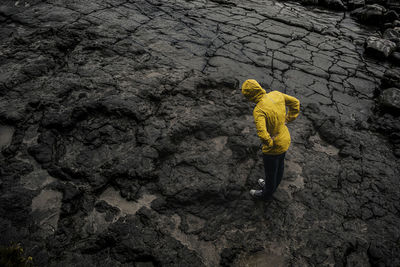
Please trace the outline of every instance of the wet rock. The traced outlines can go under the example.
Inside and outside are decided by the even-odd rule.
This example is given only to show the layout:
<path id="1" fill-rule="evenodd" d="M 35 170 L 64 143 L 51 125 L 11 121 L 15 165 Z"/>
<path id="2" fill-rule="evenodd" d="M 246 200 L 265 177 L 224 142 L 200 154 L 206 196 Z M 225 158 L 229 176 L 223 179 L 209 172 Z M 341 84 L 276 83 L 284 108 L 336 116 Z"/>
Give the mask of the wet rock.
<path id="1" fill-rule="evenodd" d="M 33 193 L 28 190 L 24 189 L 14 189 L 5 191 L 0 197 L 0 210 L 2 213 L 2 217 L 14 222 L 16 227 L 21 227 L 26 225 L 30 222 L 28 220 L 33 218 L 30 217 L 31 207 L 31 202 Z"/>
<path id="2" fill-rule="evenodd" d="M 397 47 L 395 43 L 391 41 L 375 37 L 368 37 L 365 44 L 366 50 L 366 52 L 372 55 L 379 57 L 387 58 L 388 57 L 395 51 Z"/>
<path id="3" fill-rule="evenodd" d="M 400 12 L 400 3 L 398 1 L 394 0 L 387 0 L 386 3 L 387 7 L 390 9 L 392 9 L 396 11 L 396 12 Z"/>
<path id="4" fill-rule="evenodd" d="M 395 52 L 391 54 L 390 59 L 392 62 L 398 65 L 400 65 L 400 52 Z"/>
<path id="5" fill-rule="evenodd" d="M 366 253 L 364 252 L 356 251 L 354 252 L 349 254 L 346 258 L 346 266 L 349 267 L 360 267 L 364 266 L 366 267 L 371 266 Z"/>
<path id="6" fill-rule="evenodd" d="M 304 5 L 317 5 L 319 2 L 319 0 L 300 0 L 300 3 Z"/>
<path id="7" fill-rule="evenodd" d="M 107 239 L 111 239 L 105 244 L 115 244 L 112 248 L 112 257 L 121 262 L 133 262 L 146 260 L 156 265 L 161 261 L 167 266 L 185 265 L 204 266 L 200 260 L 193 251 L 189 250 L 176 240 L 160 232 L 155 232 L 152 228 L 156 222 L 157 216 L 155 213 L 149 212 L 142 210 L 140 216 L 129 216 L 123 220 L 119 220 L 111 226 Z"/>
<path id="8" fill-rule="evenodd" d="M 321 4 L 329 8 L 336 10 L 344 10 L 346 9 L 344 4 L 343 4 L 342 0 L 323 0 L 318 3 Z"/>
<path id="9" fill-rule="evenodd" d="M 385 30 L 385 32 L 383 34 L 383 38 L 391 41 L 396 43 L 400 43 L 400 28 L 398 27 L 397 27 L 392 29 L 392 28 Z"/>
<path id="10" fill-rule="evenodd" d="M 385 5 L 387 1 L 387 0 L 367 0 L 365 1 L 367 5 L 374 5 L 372 4 Z"/>
<path id="11" fill-rule="evenodd" d="M 398 158 L 400 158 L 400 144 L 396 144 L 394 147 L 394 155 Z"/>
<path id="12" fill-rule="evenodd" d="M 60 212 L 62 196 L 62 193 L 57 191 L 51 190 L 44 190 L 32 200 L 32 215 L 34 219 L 34 222 L 39 226 L 44 236 L 53 235 L 57 228 Z"/>
<path id="13" fill-rule="evenodd" d="M 221 256 L 221 258 L 220 265 L 225 267 L 232 266 L 233 263 L 238 255 L 240 251 L 240 249 L 236 248 L 226 248 L 222 251 Z"/>
<path id="14" fill-rule="evenodd" d="M 355 10 L 351 12 L 351 15 L 355 17 L 356 19 L 362 23 L 377 25 L 381 24 L 384 20 L 384 15 L 386 11 L 384 7 L 377 4 L 372 4 L 374 5 L 367 5 L 363 7 L 356 9 Z"/>
<path id="15" fill-rule="evenodd" d="M 380 97 L 380 103 L 383 108 L 384 108 L 398 112 L 400 111 L 400 89 L 396 88 L 388 88 L 390 89 L 385 89 L 382 93 Z"/>
<path id="16" fill-rule="evenodd" d="M 352 10 L 363 7 L 365 4 L 365 0 L 351 0 L 347 1 L 347 6 L 349 10 Z"/>
<path id="17" fill-rule="evenodd" d="M 397 12 L 393 10 L 390 10 L 384 14 L 384 20 L 385 22 L 389 22 L 389 23 L 394 21 L 398 19 L 399 17 L 398 13 Z"/>
<path id="18" fill-rule="evenodd" d="M 12 101 L 0 100 L 0 118 L 3 122 L 8 123 L 6 122 L 12 123 L 16 123 L 21 121 L 24 117 L 25 105 L 20 101 Z"/>
<path id="19" fill-rule="evenodd" d="M 57 139 L 54 133 L 50 131 L 46 131 L 39 136 L 38 140 L 38 144 L 30 147 L 29 152 L 35 157 L 37 161 L 48 166 L 52 163 L 55 158 L 55 150 L 54 150 L 56 145 Z"/>
<path id="20" fill-rule="evenodd" d="M 400 69 L 392 68 L 394 69 L 389 69 L 386 71 L 385 72 L 383 77 L 381 81 L 382 87 L 382 89 L 391 88 L 391 87 L 400 88 Z"/>
<path id="21" fill-rule="evenodd" d="M 63 184 L 59 184 L 57 187 L 62 193 L 62 204 L 61 208 L 62 214 L 63 216 L 70 215 L 77 213 L 83 203 L 82 202 L 82 191 L 72 183 L 67 183 Z"/>
<path id="22" fill-rule="evenodd" d="M 4 125 L 0 125 L 0 151 L 2 150 L 11 144 L 12 139 L 14 131 L 14 128 L 9 126 Z"/>
<path id="23" fill-rule="evenodd" d="M 341 266 L 362 263 L 399 266 L 398 229 L 399 183 L 398 162 L 400 131 L 398 117 L 375 106 L 374 91 L 386 86 L 399 88 L 397 70 L 388 62 L 378 62 L 360 54 L 362 42 L 373 31 L 368 27 L 362 27 L 346 14 L 317 8 L 306 8 L 289 1 L 283 4 L 275 1 L 129 1 L 111 0 L 106 2 L 92 1 L 24 1 L 2 1 L 0 5 L 0 124 L 14 128 L 11 143 L 0 153 L 0 244 L 16 240 L 26 245 L 38 266 L 201 266 L 261 264 L 275 266 Z M 273 199 L 268 202 L 252 201 L 248 192 L 264 174 L 259 142 L 252 115 L 253 105 L 241 96 L 240 85 L 247 78 L 257 79 L 267 91 L 277 90 L 299 98 L 301 102 L 301 115 L 288 125 L 293 140 L 285 164 L 285 175 Z M 377 26 L 396 18 L 395 13 L 382 11 L 379 15 L 370 14 L 364 18 Z M 349 1 L 328 1 L 304 0 L 303 3 L 331 5 L 340 9 Z M 358 8 L 365 3 L 358 0 L 349 3 Z M 392 21 L 384 27 L 394 28 L 397 21 Z"/>

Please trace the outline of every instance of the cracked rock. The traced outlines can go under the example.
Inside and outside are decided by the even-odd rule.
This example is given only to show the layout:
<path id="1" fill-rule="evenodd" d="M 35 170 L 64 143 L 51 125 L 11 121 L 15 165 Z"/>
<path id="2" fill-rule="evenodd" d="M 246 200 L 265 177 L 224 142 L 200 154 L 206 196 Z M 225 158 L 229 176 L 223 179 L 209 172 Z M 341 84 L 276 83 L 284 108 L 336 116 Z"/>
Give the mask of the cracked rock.
<path id="1" fill-rule="evenodd" d="M 399 69 L 386 59 L 385 52 L 393 61 L 399 51 L 391 52 L 397 29 L 395 1 L 366 0 L 366 4 L 382 4 L 364 7 L 364 1 L 306 0 L 299 2 L 329 7 L 324 9 L 307 7 L 291 1 L 256 0 L 174 1 L 166 0 L 8 1 L 0 3 L 0 246 L 19 241 L 36 266 L 288 266 L 400 266 L 399 195 L 400 124 L 398 118 Z M 259 140 L 252 115 L 254 105 L 243 97 L 240 87 L 245 79 L 254 78 L 269 92 L 275 90 L 298 98 L 302 104 L 299 118 L 288 124 L 291 135 L 291 145 L 286 155 L 284 176 L 274 198 L 267 202 L 254 201 L 249 194 L 264 173 Z M 383 39 L 374 39 L 368 52 L 375 51 L 380 59 L 364 57 L 364 41 L 370 36 L 380 36 L 376 29 L 359 25 L 360 20 L 387 30 Z M 359 7 L 354 18 L 344 11 L 343 3 L 347 9 Z"/>

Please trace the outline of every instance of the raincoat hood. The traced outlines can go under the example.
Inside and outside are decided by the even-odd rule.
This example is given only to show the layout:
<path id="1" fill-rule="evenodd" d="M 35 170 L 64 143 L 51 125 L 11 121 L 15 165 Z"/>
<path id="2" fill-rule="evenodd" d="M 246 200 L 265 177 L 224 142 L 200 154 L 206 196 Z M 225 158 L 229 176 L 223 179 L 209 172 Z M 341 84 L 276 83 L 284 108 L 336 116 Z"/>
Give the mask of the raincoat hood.
<path id="1" fill-rule="evenodd" d="M 266 91 L 262 88 L 256 80 L 252 79 L 249 79 L 245 81 L 242 86 L 242 94 L 248 99 L 253 102 L 257 103 L 261 100 L 264 95 L 266 95 Z"/>

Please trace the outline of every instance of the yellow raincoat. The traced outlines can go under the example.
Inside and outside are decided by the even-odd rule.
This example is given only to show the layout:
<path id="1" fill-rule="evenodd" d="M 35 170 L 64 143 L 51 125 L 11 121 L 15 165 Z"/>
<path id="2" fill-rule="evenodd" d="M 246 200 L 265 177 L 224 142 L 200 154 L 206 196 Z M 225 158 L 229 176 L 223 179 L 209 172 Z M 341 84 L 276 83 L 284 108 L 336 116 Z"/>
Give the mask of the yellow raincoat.
<path id="1" fill-rule="evenodd" d="M 294 120 L 299 114 L 300 108 L 300 104 L 299 100 L 291 96 L 282 93 L 278 91 L 273 91 L 267 94 L 265 90 L 260 86 L 256 80 L 249 79 L 245 81 L 242 86 L 242 94 L 248 99 L 256 103 L 253 113 L 257 130 L 257 133 L 262 142 L 262 152 L 265 154 L 276 155 L 281 154 L 288 150 L 291 140 L 289 131 L 286 125 L 286 123 Z M 286 112 L 286 107 L 288 107 L 288 112 Z"/>

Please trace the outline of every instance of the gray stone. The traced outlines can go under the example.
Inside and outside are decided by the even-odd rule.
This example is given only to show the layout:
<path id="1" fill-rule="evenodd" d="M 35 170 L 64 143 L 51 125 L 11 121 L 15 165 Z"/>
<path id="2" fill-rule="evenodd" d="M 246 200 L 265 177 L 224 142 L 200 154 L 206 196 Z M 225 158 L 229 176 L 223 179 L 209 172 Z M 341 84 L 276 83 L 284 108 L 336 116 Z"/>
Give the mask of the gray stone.
<path id="1" fill-rule="evenodd" d="M 387 39 L 396 43 L 400 43 L 400 27 L 397 27 L 392 29 L 392 28 L 385 30 L 385 32 L 383 34 L 383 38 L 386 39 Z"/>
<path id="2" fill-rule="evenodd" d="M 319 0 L 300 0 L 300 2 L 304 5 L 317 5 L 319 2 Z"/>
<path id="3" fill-rule="evenodd" d="M 400 65 L 400 52 L 395 52 L 391 54 L 390 58 L 395 64 Z"/>
<path id="4" fill-rule="evenodd" d="M 392 22 L 393 27 L 400 27 L 400 20 L 396 20 Z"/>
<path id="5" fill-rule="evenodd" d="M 390 88 L 383 91 L 380 97 L 380 102 L 382 106 L 387 108 L 394 109 L 398 111 L 400 111 L 400 89 L 396 88 Z"/>
<path id="6" fill-rule="evenodd" d="M 387 7 L 390 9 L 394 10 L 398 12 L 400 12 L 400 2 L 397 0 L 387 0 L 386 3 Z"/>
<path id="7" fill-rule="evenodd" d="M 11 144 L 12 139 L 15 129 L 12 127 L 5 125 L 0 125 L 0 151 L 7 147 Z"/>
<path id="8" fill-rule="evenodd" d="M 394 52 L 396 50 L 397 46 L 394 42 L 388 40 L 375 37 L 368 37 L 365 44 L 366 49 L 366 53 L 367 52 L 371 54 L 382 58 L 386 58 L 390 56 L 390 54 Z"/>
<path id="9" fill-rule="evenodd" d="M 53 235 L 55 231 L 56 231 L 61 209 L 62 193 L 54 190 L 42 190 L 41 193 L 32 200 L 32 215 L 36 224 L 41 228 L 41 230 L 45 236 Z"/>
<path id="10" fill-rule="evenodd" d="M 383 21 L 383 17 L 386 11 L 386 8 L 377 4 L 372 4 L 374 5 L 367 5 L 363 7 L 356 9 L 351 12 L 351 15 L 355 17 L 362 23 L 377 25 L 381 24 Z"/>
<path id="11" fill-rule="evenodd" d="M 388 0 L 365 0 L 366 4 L 369 5 L 377 4 L 380 5 L 385 5 L 387 1 Z"/>
<path id="12" fill-rule="evenodd" d="M 319 3 L 329 8 L 336 10 L 344 10 L 346 9 L 344 4 L 343 4 L 342 0 L 321 0 L 323 1 L 319 1 Z"/>
<path id="13" fill-rule="evenodd" d="M 398 13 L 397 12 L 393 10 L 390 10 L 384 14 L 384 18 L 385 22 L 389 22 L 389 23 L 394 21 L 398 19 L 399 17 Z"/>
<path id="14" fill-rule="evenodd" d="M 365 4 L 365 0 L 351 0 L 347 1 L 347 6 L 349 10 L 353 10 L 364 6 Z"/>
<path id="15" fill-rule="evenodd" d="M 390 88 L 391 87 L 400 88 L 400 68 L 394 68 L 390 69 L 387 69 L 389 70 L 385 71 L 384 75 L 381 81 L 382 87 L 382 89 Z"/>

